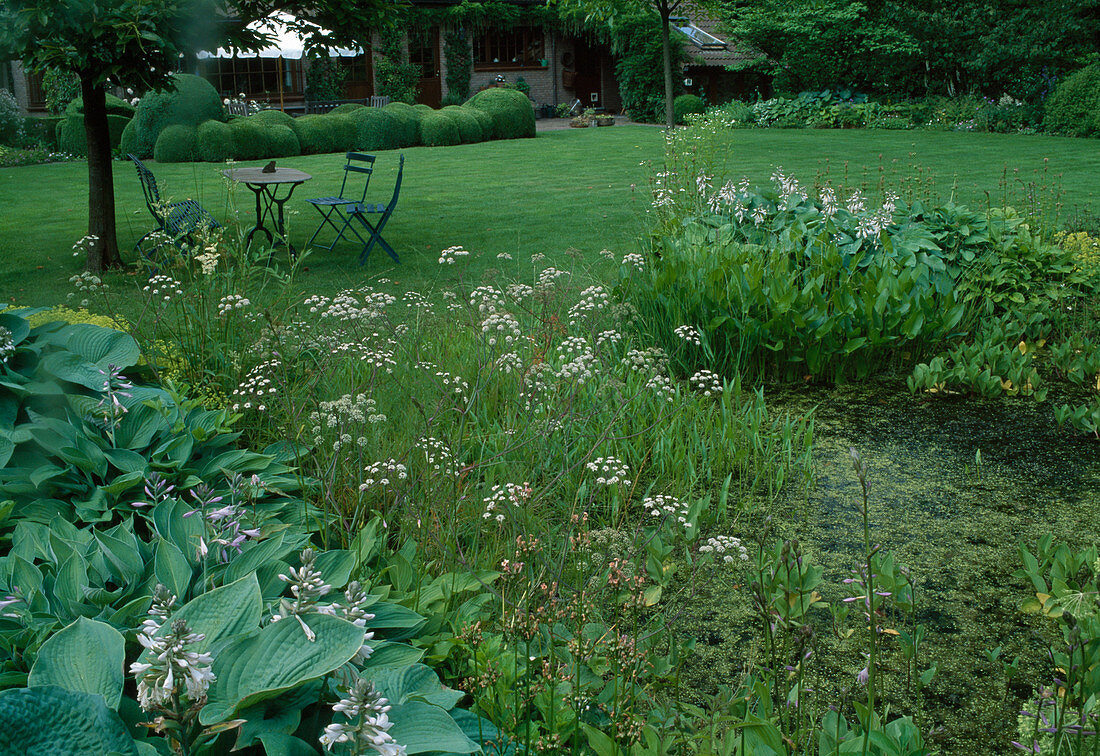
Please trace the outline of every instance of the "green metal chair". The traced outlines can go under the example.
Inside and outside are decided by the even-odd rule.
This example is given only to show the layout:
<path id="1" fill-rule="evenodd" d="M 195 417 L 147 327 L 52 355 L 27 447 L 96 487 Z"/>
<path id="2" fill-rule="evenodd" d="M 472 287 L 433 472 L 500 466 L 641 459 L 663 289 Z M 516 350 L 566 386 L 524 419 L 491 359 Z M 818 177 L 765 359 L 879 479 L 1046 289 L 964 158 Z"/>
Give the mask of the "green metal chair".
<path id="1" fill-rule="evenodd" d="M 349 228 L 352 221 L 351 209 L 364 203 L 376 156 L 348 151 L 339 195 L 309 199 L 306 200 L 322 215 L 322 221 L 306 246 L 311 246 L 318 235 L 327 225 L 336 231 L 336 236 L 330 245 L 316 245 L 323 249 L 332 250 Z M 346 196 L 345 192 L 348 188 L 348 180 L 351 173 L 365 174 L 361 195 L 358 199 Z"/>
<path id="2" fill-rule="evenodd" d="M 155 176 L 139 158 L 132 154 L 127 154 L 135 165 L 142 188 L 146 204 L 158 227 L 141 237 L 133 248 L 139 253 L 143 242 L 156 234 L 165 234 L 172 243 L 182 248 L 182 239 L 193 242 L 193 236 L 197 231 L 221 227 L 217 220 L 193 199 L 172 203 L 165 203 L 161 198 Z"/>
<path id="3" fill-rule="evenodd" d="M 396 253 L 391 246 L 380 234 L 396 207 L 402 183 L 403 169 L 405 159 L 403 153 L 400 157 L 399 168 L 392 197 L 389 203 L 360 203 L 349 208 L 349 217 L 355 220 L 366 230 L 370 237 L 369 241 L 365 241 L 359 257 L 359 264 L 364 265 L 373 246 L 377 243 L 396 262 L 400 262 Z M 377 222 L 372 223 L 370 219 L 372 215 L 380 216 Z M 356 230 L 356 234 L 362 242 L 363 239 Z"/>

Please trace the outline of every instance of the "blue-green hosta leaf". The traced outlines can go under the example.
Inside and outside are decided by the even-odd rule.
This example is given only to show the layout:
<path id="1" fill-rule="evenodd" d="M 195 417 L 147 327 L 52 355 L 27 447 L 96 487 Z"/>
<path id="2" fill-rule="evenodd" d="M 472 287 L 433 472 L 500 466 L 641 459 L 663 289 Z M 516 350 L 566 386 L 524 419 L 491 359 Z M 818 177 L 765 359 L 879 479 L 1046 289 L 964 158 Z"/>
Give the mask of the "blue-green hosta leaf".
<path id="1" fill-rule="evenodd" d="M 102 696 L 68 690 L 54 685 L 4 690 L 0 695 L 0 754 L 49 754 L 53 756 L 80 756 L 117 753 L 126 756 L 139 756 L 138 749 L 119 716 L 105 705 Z"/>
<path id="2" fill-rule="evenodd" d="M 382 637 L 392 640 L 402 640 L 414 637 L 426 622 L 425 618 L 408 608 L 388 602 L 378 602 L 371 607 L 370 612 L 376 616 L 367 623 L 368 629 L 376 630 L 376 637 Z"/>
<path id="3" fill-rule="evenodd" d="M 10 332 L 10 336 L 13 346 L 17 346 L 26 338 L 30 331 L 30 325 L 26 319 L 10 313 L 0 313 L 0 327 L 4 327 Z"/>
<path id="4" fill-rule="evenodd" d="M 361 647 L 364 639 L 364 630 L 345 620 L 330 615 L 310 614 L 303 618 L 316 637 L 310 641 L 297 618 L 290 617 L 269 625 L 255 635 L 235 641 L 217 652 L 213 668 L 216 679 L 209 691 L 207 704 L 200 713 L 200 723 L 209 725 L 231 718 L 237 711 L 273 697 L 298 685 L 325 675 L 349 661 Z"/>
<path id="5" fill-rule="evenodd" d="M 450 710 L 464 697 L 464 693 L 444 686 L 431 668 L 422 664 L 415 664 L 404 668 L 382 668 L 372 671 L 371 679 L 383 696 L 393 704 L 403 704 L 410 701 L 420 700 L 440 707 L 445 710 Z"/>
<path id="6" fill-rule="evenodd" d="M 191 647 L 193 651 L 204 652 L 220 641 L 230 640 L 234 636 L 250 633 L 260 626 L 262 601 L 258 584 L 254 574 L 250 574 L 237 581 L 197 596 L 172 615 L 173 620 L 184 619 L 193 632 L 205 634 L 205 638 Z"/>
<path id="7" fill-rule="evenodd" d="M 165 586 L 174 595 L 178 597 L 180 601 L 185 601 L 188 595 L 192 578 L 192 567 L 180 549 L 171 542 L 162 539 L 157 542 L 154 566 L 154 573 L 158 582 Z"/>
<path id="8" fill-rule="evenodd" d="M 303 740 L 292 735 L 268 732 L 260 735 L 259 739 L 263 745 L 266 756 L 316 756 L 317 750 L 310 744 Z"/>
<path id="9" fill-rule="evenodd" d="M 369 670 L 374 668 L 391 667 L 401 668 L 418 662 L 423 658 L 425 651 L 406 644 L 384 641 L 372 641 L 368 644 L 372 647 L 373 652 L 368 660 L 363 665 L 363 670 Z"/>
<path id="10" fill-rule="evenodd" d="M 15 444 L 11 441 L 9 436 L 0 434 L 0 468 L 4 467 L 10 459 L 15 450 Z"/>
<path id="11" fill-rule="evenodd" d="M 419 701 L 413 701 L 400 705 L 394 705 L 388 713 L 393 723 L 389 733 L 398 744 L 405 746 L 408 754 L 431 752 L 455 753 L 462 754 L 480 752 L 482 748 L 468 737 L 447 711 L 437 706 Z"/>
<path id="12" fill-rule="evenodd" d="M 336 588 L 346 586 L 356 565 L 354 553 L 348 550 L 330 550 L 318 554 L 316 560 L 316 567 L 322 574 L 326 583 Z"/>
<path id="13" fill-rule="evenodd" d="M 56 685 L 71 691 L 101 695 L 110 709 L 117 709 L 123 690 L 125 642 L 123 636 L 110 625 L 82 617 L 53 635 L 42 645 L 29 674 L 28 686 L 32 688 L 47 685 Z"/>

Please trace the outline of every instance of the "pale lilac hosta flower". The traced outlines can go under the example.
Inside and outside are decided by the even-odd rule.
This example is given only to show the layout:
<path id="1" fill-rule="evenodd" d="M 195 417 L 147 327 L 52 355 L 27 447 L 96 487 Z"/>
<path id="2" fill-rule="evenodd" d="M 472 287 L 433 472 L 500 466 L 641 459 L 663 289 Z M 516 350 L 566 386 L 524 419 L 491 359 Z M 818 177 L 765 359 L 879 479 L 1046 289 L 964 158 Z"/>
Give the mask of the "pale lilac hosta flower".
<path id="1" fill-rule="evenodd" d="M 821 190 L 821 198 L 822 212 L 825 216 L 830 218 L 836 215 L 838 208 L 837 199 L 834 191 L 831 187 L 827 186 Z"/>
<path id="2" fill-rule="evenodd" d="M 398 744 L 388 732 L 392 725 L 387 713 L 391 708 L 388 701 L 377 692 L 370 681 L 357 677 L 348 685 L 337 688 L 343 697 L 333 706 L 333 712 L 348 721 L 335 722 L 325 727 L 319 739 L 325 750 L 332 750 L 336 744 L 346 744 L 352 754 L 367 754 L 373 752 L 383 756 L 404 756 L 407 752 L 405 746 Z"/>
<path id="3" fill-rule="evenodd" d="M 154 507 L 163 501 L 167 500 L 175 489 L 175 485 L 169 485 L 166 479 L 159 472 L 153 472 L 146 478 L 144 486 L 144 491 L 147 501 L 138 502 L 134 501 L 133 506 L 138 507 Z"/>
<path id="4" fill-rule="evenodd" d="M 358 581 L 352 581 L 344 590 L 344 604 L 333 603 L 326 605 L 318 604 L 314 607 L 318 613 L 341 617 L 358 627 L 365 629 L 367 622 L 374 619 L 375 615 L 366 610 L 378 598 L 367 593 Z M 350 661 L 354 664 L 361 664 L 367 661 L 373 653 L 373 647 L 367 643 L 374 638 L 373 632 L 365 632 L 362 645 Z"/>
<path id="5" fill-rule="evenodd" d="M 196 704 L 204 702 L 208 688 L 215 678 L 211 668 L 213 657 L 208 653 L 191 651 L 190 647 L 204 639 L 204 635 L 190 631 L 184 619 L 173 620 L 167 633 L 159 634 L 167 620 L 176 598 L 159 584 L 154 591 L 153 604 L 137 635 L 138 642 L 147 650 L 149 662 L 132 662 L 130 671 L 137 679 L 138 702 L 144 711 L 176 708 L 176 703 L 181 700 Z"/>
<path id="6" fill-rule="evenodd" d="M 862 213 L 865 209 L 865 201 L 860 190 L 856 189 L 850 196 L 846 204 L 846 208 L 850 213 L 855 214 Z"/>
<path id="7" fill-rule="evenodd" d="M 753 209 L 752 214 L 754 225 L 759 226 L 765 222 L 768 214 L 767 208 L 760 205 Z"/>
<path id="8" fill-rule="evenodd" d="M 97 368 L 98 372 L 104 376 L 103 387 L 103 394 L 94 412 L 94 416 L 104 427 L 109 432 L 113 432 L 121 421 L 124 415 L 128 413 L 128 409 L 121 403 L 120 398 L 131 398 L 132 394 L 128 390 L 133 388 L 120 369 L 113 364 L 109 364 L 106 371 Z"/>
<path id="9" fill-rule="evenodd" d="M 288 584 L 293 599 L 281 598 L 279 604 L 279 611 L 272 615 L 271 621 L 276 622 L 291 616 L 295 617 L 301 626 L 308 640 L 312 642 L 316 640 L 316 635 L 301 616 L 310 613 L 319 613 L 318 600 L 332 591 L 332 587 L 324 582 L 322 574 L 315 566 L 316 555 L 313 549 L 307 548 L 301 552 L 301 568 L 290 568 L 289 574 L 279 574 L 279 579 Z"/>
<path id="10" fill-rule="evenodd" d="M 246 508 L 232 499 L 229 503 L 224 503 L 224 496 L 215 496 L 213 490 L 204 484 L 191 491 L 197 507 L 183 515 L 187 517 L 199 513 L 208 524 L 209 543 L 205 538 L 200 538 L 199 557 L 204 558 L 212 547 L 217 547 L 216 557 L 220 563 L 227 563 L 234 553 L 238 554 L 242 552 L 242 545 L 249 539 L 259 538 L 261 528 L 244 526 Z M 234 482 L 234 492 L 242 485 L 241 479 L 238 475 Z"/>
<path id="11" fill-rule="evenodd" d="M 10 355 L 15 352 L 15 346 L 12 332 L 6 327 L 0 326 L 0 363 L 5 362 Z"/>

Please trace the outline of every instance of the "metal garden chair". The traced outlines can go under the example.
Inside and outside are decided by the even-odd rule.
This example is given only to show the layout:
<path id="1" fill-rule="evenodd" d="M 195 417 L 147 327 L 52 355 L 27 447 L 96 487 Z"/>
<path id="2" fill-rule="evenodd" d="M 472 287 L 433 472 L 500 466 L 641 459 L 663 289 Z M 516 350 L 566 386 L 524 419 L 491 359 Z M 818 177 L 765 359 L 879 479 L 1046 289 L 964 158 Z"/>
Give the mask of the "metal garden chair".
<path id="1" fill-rule="evenodd" d="M 311 247 L 318 234 L 328 225 L 336 231 L 336 237 L 329 246 L 317 245 L 323 249 L 332 250 L 348 230 L 352 220 L 351 208 L 363 204 L 372 173 L 375 157 L 367 154 L 348 152 L 341 187 L 338 195 L 310 199 L 306 199 L 322 216 L 322 222 L 306 245 Z M 350 173 L 366 174 L 359 199 L 345 195 L 348 188 Z"/>
<path id="2" fill-rule="evenodd" d="M 402 183 L 404 160 L 403 153 L 400 157 L 399 168 L 392 197 L 389 203 L 360 203 L 349 209 L 350 218 L 356 220 L 366 230 L 370 237 L 369 241 L 365 241 L 364 246 L 359 257 L 360 266 L 364 264 L 375 243 L 382 247 L 394 262 L 400 262 L 396 253 L 388 242 L 380 234 L 396 207 Z M 372 223 L 370 219 L 372 215 L 380 216 L 376 222 Z M 352 227 L 359 239 L 363 242 L 363 237 Z"/>
<path id="3" fill-rule="evenodd" d="M 148 209 L 159 227 L 141 237 L 135 244 L 134 251 L 140 251 L 143 242 L 157 234 L 165 234 L 171 242 L 182 248 L 181 239 L 187 239 L 193 243 L 193 234 L 201 230 L 219 228 L 221 224 L 197 202 L 191 199 L 173 203 L 166 203 L 161 198 L 156 180 L 152 172 L 133 154 L 128 155 L 135 165 Z"/>

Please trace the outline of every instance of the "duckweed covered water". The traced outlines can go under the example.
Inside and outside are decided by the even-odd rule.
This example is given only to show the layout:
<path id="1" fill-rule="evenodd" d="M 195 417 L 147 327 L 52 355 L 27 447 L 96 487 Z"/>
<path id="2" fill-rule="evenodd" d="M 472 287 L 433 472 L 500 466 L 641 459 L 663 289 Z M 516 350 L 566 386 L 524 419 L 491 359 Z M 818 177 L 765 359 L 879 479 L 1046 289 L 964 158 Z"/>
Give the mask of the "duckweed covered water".
<path id="1" fill-rule="evenodd" d="M 1038 685 L 1049 685 L 1054 673 L 1045 655 L 1054 628 L 1047 622 L 1018 612 L 1019 603 L 1030 595 L 1027 584 L 1011 575 L 1019 568 L 1018 543 L 1031 547 L 1046 533 L 1081 547 L 1100 538 L 1100 443 L 1057 430 L 1049 406 L 1026 401 L 983 402 L 961 397 L 913 397 L 894 384 L 811 390 L 769 395 L 772 410 L 804 411 L 816 406 L 816 484 L 808 491 L 789 492 L 784 500 L 745 516 L 732 533 L 751 543 L 765 514 L 771 514 L 776 537 L 801 541 L 805 555 L 825 568 L 824 598 L 833 603 L 846 595 L 841 581 L 852 574 L 862 551 L 861 491 L 848 454 L 849 446 L 859 450 L 869 469 L 872 539 L 911 568 L 917 588 L 917 621 L 926 625 L 925 657 L 939 669 L 923 696 L 907 689 L 897 646 L 884 657 L 887 700 L 894 714 L 913 714 L 943 754 L 1002 754 L 1014 751 L 1009 741 L 1017 738 L 1018 714 Z M 758 626 L 750 610 L 747 571 L 721 572 L 721 580 L 705 581 L 682 626 L 696 639 L 696 651 L 685 673 L 685 688 L 707 694 L 721 684 L 736 686 L 757 645 Z M 831 702 L 842 701 L 844 688 L 859 700 L 864 694 L 856 682 L 866 637 L 853 610 L 846 625 L 858 630 L 848 641 L 836 638 L 827 610 L 818 610 L 815 620 L 818 642 L 815 683 Z M 1020 656 L 1019 674 L 1010 680 L 988 652 L 1002 645 L 1002 660 Z"/>

